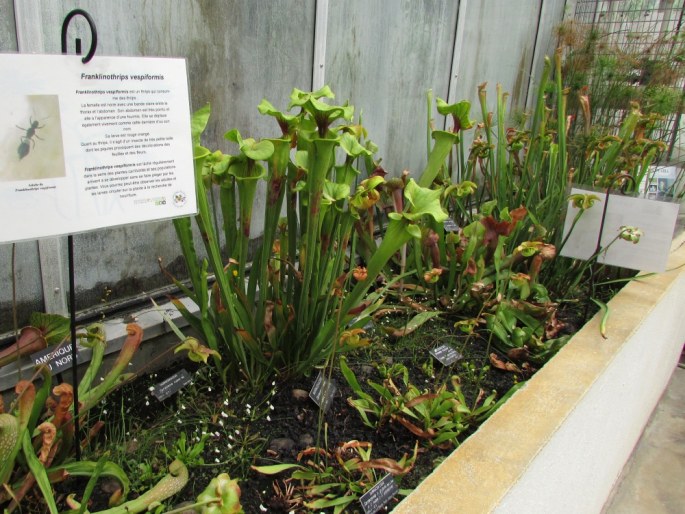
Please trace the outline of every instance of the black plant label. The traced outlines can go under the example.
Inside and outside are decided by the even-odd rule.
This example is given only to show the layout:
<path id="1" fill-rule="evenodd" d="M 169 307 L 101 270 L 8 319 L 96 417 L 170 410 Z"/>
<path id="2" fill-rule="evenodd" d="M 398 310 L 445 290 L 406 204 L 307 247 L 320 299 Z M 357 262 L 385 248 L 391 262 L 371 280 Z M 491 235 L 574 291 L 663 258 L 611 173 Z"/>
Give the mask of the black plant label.
<path id="1" fill-rule="evenodd" d="M 330 380 L 324 377 L 322 372 L 320 372 L 315 381 L 310 391 L 309 396 L 319 407 L 323 412 L 327 411 L 331 404 L 337 388 L 334 380 Z"/>
<path id="2" fill-rule="evenodd" d="M 161 382 L 154 386 L 152 393 L 160 402 L 165 400 L 180 390 L 192 381 L 191 377 L 185 369 L 182 369 Z"/>
<path id="3" fill-rule="evenodd" d="M 444 344 L 430 350 L 430 354 L 444 366 L 448 366 L 454 363 L 463 357 L 460 353 L 450 346 Z"/>
<path id="4" fill-rule="evenodd" d="M 459 228 L 455 221 L 451 219 L 446 219 L 443 224 L 445 233 L 446 232 L 458 232 Z"/>
<path id="5" fill-rule="evenodd" d="M 399 491 L 399 489 L 392 475 L 387 474 L 379 481 L 366 493 L 360 498 L 360 502 L 364 510 L 365 514 L 374 514 L 377 512 L 391 500 Z"/>

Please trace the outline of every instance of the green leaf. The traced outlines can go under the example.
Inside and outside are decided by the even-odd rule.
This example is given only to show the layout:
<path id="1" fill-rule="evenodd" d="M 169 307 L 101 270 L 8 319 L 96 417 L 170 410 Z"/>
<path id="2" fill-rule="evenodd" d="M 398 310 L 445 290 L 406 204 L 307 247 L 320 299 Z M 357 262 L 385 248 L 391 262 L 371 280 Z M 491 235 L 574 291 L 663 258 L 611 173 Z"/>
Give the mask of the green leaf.
<path id="1" fill-rule="evenodd" d="M 419 313 L 406 323 L 405 325 L 398 329 L 393 327 L 382 327 L 385 332 L 395 337 L 402 337 L 414 331 L 431 319 L 440 315 L 441 311 L 427 311 Z"/>
<path id="2" fill-rule="evenodd" d="M 253 160 L 267 160 L 274 154 L 274 146 L 272 142 L 267 140 L 263 140 L 258 142 L 251 138 L 247 138 L 241 146 L 241 151 L 244 155 Z"/>
<path id="3" fill-rule="evenodd" d="M 432 216 L 436 222 L 440 223 L 447 219 L 448 215 L 441 206 L 440 201 L 442 194 L 441 190 L 434 190 L 417 185 L 411 178 L 405 186 L 404 195 L 408 203 L 408 210 L 403 214 L 405 218 L 414 221 L 426 215 Z"/>
<path id="4" fill-rule="evenodd" d="M 93 473 L 89 479 L 84 490 L 80 508 L 79 509 L 78 514 L 83 514 L 86 510 L 89 501 L 98 480 L 103 471 L 104 466 L 109 457 L 109 452 L 106 452 L 97 462 Z"/>
<path id="5" fill-rule="evenodd" d="M 341 184 L 325 180 L 322 195 L 323 199 L 322 203 L 334 203 L 339 200 L 346 199 L 350 192 L 350 186 L 346 184 Z"/>
<path id="6" fill-rule="evenodd" d="M 312 510 L 324 509 L 330 507 L 349 504 L 357 499 L 357 495 L 352 495 L 348 496 L 344 496 L 331 499 L 319 499 L 312 502 L 307 503 L 303 504 L 308 508 Z"/>
<path id="7" fill-rule="evenodd" d="M 30 325 L 40 330 L 48 345 L 52 345 L 60 343 L 69 335 L 70 329 L 70 319 L 63 316 L 55 314 L 37 313 L 32 313 L 29 320 Z"/>
<path id="8" fill-rule="evenodd" d="M 436 102 L 438 113 L 442 115 L 452 115 L 455 123 L 455 132 L 471 128 L 473 125 L 473 121 L 469 119 L 469 114 L 471 106 L 470 102 L 466 101 L 462 101 L 454 104 L 448 104 L 443 100 L 437 97 Z"/>
<path id="9" fill-rule="evenodd" d="M 304 150 L 298 150 L 295 154 L 294 164 L 301 169 L 307 170 L 308 162 L 308 152 Z"/>
<path id="10" fill-rule="evenodd" d="M 346 132 L 341 136 L 340 145 L 343 150 L 351 157 L 357 157 L 361 155 L 371 155 L 371 152 L 365 148 L 359 143 L 358 139 L 351 134 Z"/>
<path id="11" fill-rule="evenodd" d="M 335 96 L 328 85 L 325 85 L 317 91 L 309 93 L 295 88 L 291 91 L 289 108 L 296 106 L 303 106 L 308 101 L 313 98 L 320 98 L 324 97 L 333 99 Z"/>
<path id="12" fill-rule="evenodd" d="M 301 466 L 296 464 L 289 464 L 281 464 L 261 466 L 251 466 L 251 469 L 263 474 L 270 475 L 275 475 L 284 471 L 295 469 L 306 469 Z"/>
<path id="13" fill-rule="evenodd" d="M 174 353 L 177 353 L 184 350 L 188 350 L 187 357 L 193 362 L 202 362 L 206 364 L 209 356 L 212 356 L 218 359 L 222 359 L 219 353 L 204 346 L 194 337 L 187 337 L 180 345 L 175 348 Z"/>
<path id="14" fill-rule="evenodd" d="M 417 225 L 411 224 L 406 226 L 406 230 L 413 238 L 417 239 L 421 239 L 422 236 L 421 232 L 421 228 Z"/>
<path id="15" fill-rule="evenodd" d="M 298 115 L 289 115 L 277 110 L 270 102 L 263 98 L 258 107 L 258 111 L 263 115 L 267 115 L 272 116 L 276 118 L 280 121 L 284 121 L 289 123 L 298 118 Z"/>
<path id="16" fill-rule="evenodd" d="M 228 140 L 236 143 L 240 146 L 242 146 L 243 142 L 243 140 L 238 130 L 237 129 L 234 129 L 230 130 L 224 134 L 224 138 Z"/>
<path id="17" fill-rule="evenodd" d="M 33 475 L 51 514 L 59 514 L 52 489 L 45 467 L 35 455 L 28 430 L 23 431 L 22 445 L 27 464 Z"/>
<path id="18" fill-rule="evenodd" d="M 210 150 L 198 144 L 199 143 L 194 146 L 193 151 L 193 158 L 196 160 L 202 159 L 206 157 L 211 153 Z"/>
<path id="19" fill-rule="evenodd" d="M 206 105 L 196 111 L 191 118 L 191 133 L 194 146 L 200 145 L 200 137 L 205 129 L 210 116 L 211 109 L 209 102 Z"/>
<path id="20" fill-rule="evenodd" d="M 341 357 L 340 362 L 340 370 L 350 387 L 354 392 L 358 394 L 363 391 L 356 377 L 352 371 L 346 363 L 346 359 Z"/>
<path id="21" fill-rule="evenodd" d="M 607 329 L 607 324 L 609 316 L 610 311 L 608 305 L 604 302 L 594 298 L 590 299 L 599 307 L 602 314 L 600 321 L 600 335 L 605 339 L 607 339 L 606 331 Z"/>

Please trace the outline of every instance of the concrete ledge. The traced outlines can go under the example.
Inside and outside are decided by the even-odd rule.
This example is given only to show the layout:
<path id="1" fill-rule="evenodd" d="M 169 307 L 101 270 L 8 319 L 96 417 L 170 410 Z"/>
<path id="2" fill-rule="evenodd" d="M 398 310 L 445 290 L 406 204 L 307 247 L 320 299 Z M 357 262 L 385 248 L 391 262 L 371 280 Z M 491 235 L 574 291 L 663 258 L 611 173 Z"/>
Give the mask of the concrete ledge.
<path id="1" fill-rule="evenodd" d="M 599 335 L 599 315 L 592 319 L 563 349 L 472 436 L 456 450 L 410 495 L 395 508 L 394 512 L 408 514 L 441 512 L 478 513 L 591 513 L 600 511 L 673 372 L 685 341 L 685 237 L 681 235 L 673 244 L 667 272 L 630 283 L 609 302 L 610 314 L 606 341 Z"/>
<path id="2" fill-rule="evenodd" d="M 141 309 L 123 318 L 119 317 L 109 319 L 102 321 L 104 327 L 107 343 L 105 355 L 116 357 L 127 336 L 126 327 L 127 323 L 136 322 L 143 330 L 143 344 L 132 360 L 131 371 L 138 371 L 142 369 L 156 369 L 164 366 L 174 358 L 170 348 L 179 343 L 178 338 L 174 335 L 170 326 L 159 311 L 162 310 L 175 325 L 180 328 L 187 327 L 187 323 L 181 314 L 171 302 L 165 302 L 160 305 L 158 309 L 152 306 Z M 34 372 L 35 363 L 28 356 L 22 358 L 15 362 L 0 368 L 0 394 L 12 399 L 14 395 L 14 388 L 18 380 L 30 378 Z M 83 361 L 79 357 L 79 367 L 83 372 L 91 358 L 91 353 L 90 349 L 83 349 Z M 190 312 L 197 313 L 199 308 L 189 299 L 184 296 L 181 301 Z M 101 370 L 105 373 L 109 368 L 106 361 Z M 69 382 L 70 372 L 66 372 L 63 377 Z"/>

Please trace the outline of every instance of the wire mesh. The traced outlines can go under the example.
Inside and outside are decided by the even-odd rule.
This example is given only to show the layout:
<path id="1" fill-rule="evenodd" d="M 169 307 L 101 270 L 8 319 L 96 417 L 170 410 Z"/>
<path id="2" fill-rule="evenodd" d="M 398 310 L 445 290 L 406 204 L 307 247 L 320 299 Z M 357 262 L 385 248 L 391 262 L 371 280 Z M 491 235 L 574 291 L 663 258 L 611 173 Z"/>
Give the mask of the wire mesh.
<path id="1" fill-rule="evenodd" d="M 667 148 L 660 160 L 662 164 L 685 163 L 685 121 L 682 116 L 685 94 L 685 51 L 682 34 L 685 10 L 685 0 L 577 0 L 574 20 L 576 24 L 590 30 L 597 39 L 595 51 L 600 67 L 609 62 L 610 55 L 619 60 L 628 73 L 622 76 L 624 87 L 622 92 L 630 91 L 641 105 L 652 103 L 663 116 L 651 133 L 651 137 L 666 142 Z M 605 103 L 603 116 L 617 126 L 625 115 L 626 110 L 608 107 Z M 604 73 L 593 80 L 617 79 L 607 74 L 606 67 Z M 616 94 L 621 89 L 616 89 L 610 94 Z"/>

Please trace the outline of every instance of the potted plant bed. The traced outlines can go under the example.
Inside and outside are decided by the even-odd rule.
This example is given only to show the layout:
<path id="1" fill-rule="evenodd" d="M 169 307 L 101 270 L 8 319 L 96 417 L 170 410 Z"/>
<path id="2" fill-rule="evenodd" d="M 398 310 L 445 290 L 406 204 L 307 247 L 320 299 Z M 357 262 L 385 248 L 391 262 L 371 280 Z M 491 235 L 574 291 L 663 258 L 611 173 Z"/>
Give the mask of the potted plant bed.
<path id="1" fill-rule="evenodd" d="M 521 512 L 540 511 L 599 512 L 603 505 L 670 378 L 682 349 L 685 333 L 681 309 L 685 298 L 685 237 L 681 234 L 673 243 L 667 272 L 631 282 L 609 302 L 610 316 L 606 340 L 599 333 L 600 315 L 595 316 L 576 334 L 566 346 L 471 437 L 456 450 L 399 505 L 393 512 L 448 512 L 458 506 L 460 512 Z"/>

